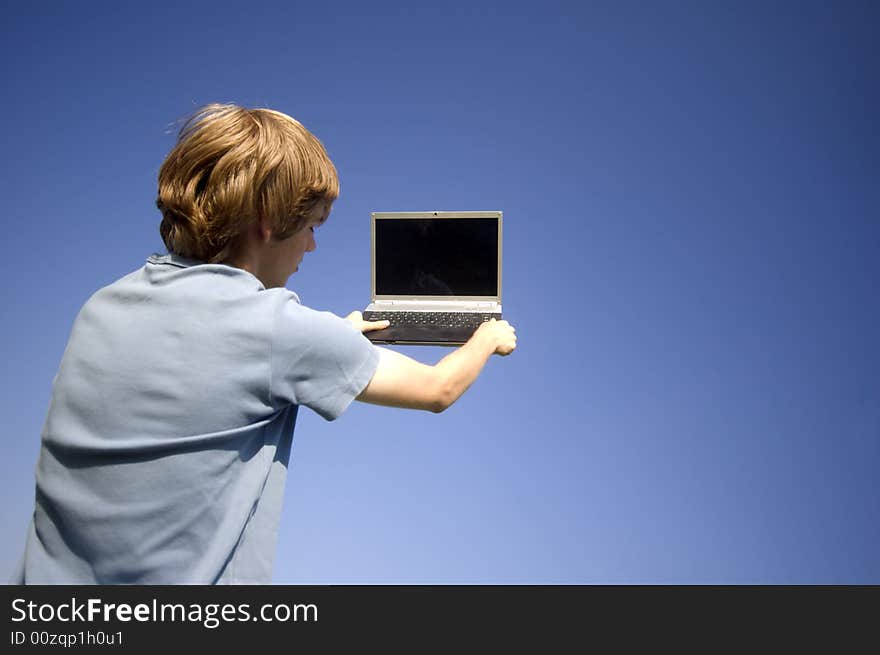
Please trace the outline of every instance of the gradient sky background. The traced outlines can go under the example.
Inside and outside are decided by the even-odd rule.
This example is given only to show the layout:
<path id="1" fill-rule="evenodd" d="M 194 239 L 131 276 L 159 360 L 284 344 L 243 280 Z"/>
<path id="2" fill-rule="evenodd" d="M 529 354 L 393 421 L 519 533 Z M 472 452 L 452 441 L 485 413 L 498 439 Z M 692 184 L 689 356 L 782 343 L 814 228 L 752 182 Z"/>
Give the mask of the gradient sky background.
<path id="1" fill-rule="evenodd" d="M 369 302 L 369 211 L 496 210 L 504 211 L 504 309 L 519 335 L 519 349 L 510 358 L 493 358 L 472 390 L 441 416 L 355 404 L 334 424 L 303 411 L 296 431 L 275 569 L 277 583 L 880 583 L 880 137 L 880 5 L 875 2 L 626 2 L 514 3 L 5 3 L 2 13 L 4 255 L 2 259 L 3 434 L 0 575 L 7 577 L 20 555 L 33 503 L 33 473 L 52 382 L 75 315 L 92 292 L 137 268 L 162 247 L 154 201 L 156 172 L 175 139 L 174 122 L 206 102 L 223 101 L 276 108 L 298 118 L 323 141 L 341 174 L 342 196 L 290 287 L 310 306 L 344 314 Z M 434 363 L 449 350 L 411 347 L 403 352 Z"/>

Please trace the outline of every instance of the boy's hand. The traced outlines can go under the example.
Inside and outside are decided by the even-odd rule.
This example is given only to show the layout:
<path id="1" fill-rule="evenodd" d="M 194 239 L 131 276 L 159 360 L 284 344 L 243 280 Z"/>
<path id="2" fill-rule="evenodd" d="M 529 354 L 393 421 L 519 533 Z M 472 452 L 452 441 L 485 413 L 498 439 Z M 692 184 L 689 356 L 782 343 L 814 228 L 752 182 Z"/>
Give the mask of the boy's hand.
<path id="1" fill-rule="evenodd" d="M 360 311 L 354 311 L 345 317 L 345 319 L 351 322 L 357 330 L 363 333 L 366 332 L 378 330 L 386 328 L 390 325 L 390 321 L 386 320 L 376 321 L 364 321 Z"/>
<path id="2" fill-rule="evenodd" d="M 498 354 L 504 356 L 509 355 L 516 347 L 516 341 L 515 328 L 508 321 L 504 320 L 499 321 L 493 318 L 483 324 L 477 329 L 472 338 L 475 339 L 485 340 L 493 346 L 494 350 L 494 354 Z"/>

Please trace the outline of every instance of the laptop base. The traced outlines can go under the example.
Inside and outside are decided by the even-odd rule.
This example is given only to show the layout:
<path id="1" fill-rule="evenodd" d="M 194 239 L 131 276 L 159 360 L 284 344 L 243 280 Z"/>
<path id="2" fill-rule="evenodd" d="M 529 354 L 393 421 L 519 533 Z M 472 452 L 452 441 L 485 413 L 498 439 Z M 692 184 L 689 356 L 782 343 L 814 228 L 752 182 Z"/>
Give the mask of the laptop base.
<path id="1" fill-rule="evenodd" d="M 476 330 L 472 328 L 451 328 L 404 326 L 391 326 L 384 329 L 363 333 L 371 342 L 379 344 L 416 345 L 460 346 L 467 342 Z"/>

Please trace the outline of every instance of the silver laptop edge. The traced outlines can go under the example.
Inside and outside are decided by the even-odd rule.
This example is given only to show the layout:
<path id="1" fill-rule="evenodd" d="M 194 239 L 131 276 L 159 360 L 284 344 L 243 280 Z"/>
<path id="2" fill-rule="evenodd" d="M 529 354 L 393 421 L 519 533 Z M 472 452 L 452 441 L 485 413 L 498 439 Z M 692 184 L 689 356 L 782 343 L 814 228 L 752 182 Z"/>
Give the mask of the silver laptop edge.
<path id="1" fill-rule="evenodd" d="M 371 246 L 370 250 L 371 284 L 371 303 L 365 310 L 372 311 L 386 311 L 390 309 L 397 309 L 409 311 L 480 311 L 490 313 L 502 313 L 502 234 L 503 212 L 497 211 L 458 212 L 436 211 L 428 212 L 371 212 Z M 436 297 L 423 297 L 403 295 L 398 296 L 380 295 L 376 294 L 376 260 L 375 227 L 377 219 L 443 219 L 446 218 L 497 218 L 498 240 L 497 273 L 498 287 L 496 296 L 444 296 L 441 300 Z"/>

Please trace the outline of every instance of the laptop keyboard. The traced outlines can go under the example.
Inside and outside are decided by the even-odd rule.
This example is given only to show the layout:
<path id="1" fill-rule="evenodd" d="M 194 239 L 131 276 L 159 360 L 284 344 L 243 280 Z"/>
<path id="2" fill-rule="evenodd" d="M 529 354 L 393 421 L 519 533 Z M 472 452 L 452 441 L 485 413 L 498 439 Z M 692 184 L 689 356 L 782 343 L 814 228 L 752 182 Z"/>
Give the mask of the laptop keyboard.
<path id="1" fill-rule="evenodd" d="M 395 311 L 391 312 L 385 311 L 365 311 L 363 315 L 364 320 L 370 321 L 389 320 L 392 326 L 438 327 L 469 328 L 476 329 L 481 324 L 493 318 L 501 320 L 501 313 L 457 312 Z"/>

